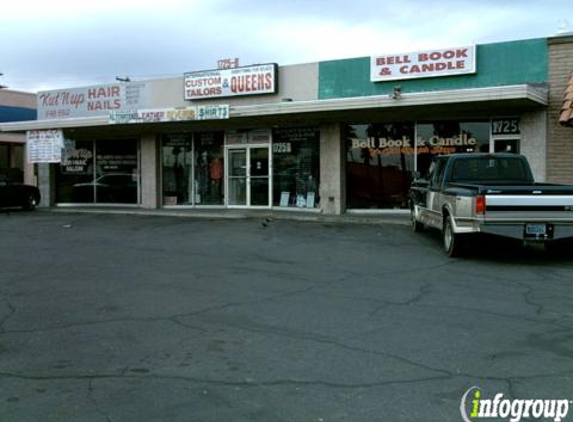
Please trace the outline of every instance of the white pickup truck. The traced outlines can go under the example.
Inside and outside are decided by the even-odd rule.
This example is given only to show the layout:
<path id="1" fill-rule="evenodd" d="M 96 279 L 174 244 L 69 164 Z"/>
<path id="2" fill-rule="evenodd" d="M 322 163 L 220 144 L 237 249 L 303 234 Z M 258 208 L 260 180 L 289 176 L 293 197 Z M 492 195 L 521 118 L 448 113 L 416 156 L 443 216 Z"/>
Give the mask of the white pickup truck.
<path id="1" fill-rule="evenodd" d="M 412 184 L 410 195 L 411 220 L 414 231 L 419 231 L 426 226 L 442 230 L 444 251 L 450 256 L 457 256 L 464 253 L 472 234 L 485 233 L 549 245 L 556 241 L 573 237 L 573 186 L 542 183 L 535 183 L 530 167 L 524 156 L 509 153 L 455 154 L 436 157 L 426 178 L 416 178 Z"/>

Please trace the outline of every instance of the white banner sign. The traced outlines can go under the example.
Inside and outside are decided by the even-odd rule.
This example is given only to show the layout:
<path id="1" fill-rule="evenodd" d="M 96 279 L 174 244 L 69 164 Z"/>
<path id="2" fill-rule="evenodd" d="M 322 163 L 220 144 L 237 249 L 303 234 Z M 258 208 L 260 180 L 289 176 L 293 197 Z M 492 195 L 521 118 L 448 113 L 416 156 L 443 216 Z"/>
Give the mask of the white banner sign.
<path id="1" fill-rule="evenodd" d="M 36 131 L 27 131 L 27 157 L 29 163 L 61 163 L 62 151 L 64 145 L 64 139 L 62 130 L 36 130 Z"/>
<path id="2" fill-rule="evenodd" d="M 39 92 L 37 96 L 38 120 L 47 119 L 57 119 L 77 117 L 86 117 L 100 115 L 107 115 L 110 111 L 129 110 L 145 107 L 147 87 L 145 83 L 114 84 Z"/>
<path id="3" fill-rule="evenodd" d="M 476 72 L 476 60 L 475 45 L 462 47 L 388 55 L 371 56 L 371 82 L 446 76 L 465 74 L 471 74 Z"/>
<path id="4" fill-rule="evenodd" d="M 197 100 L 213 98 L 267 94 L 277 93 L 278 66 L 275 64 L 263 64 L 260 65 L 230 69 L 213 70 L 207 71 L 192 72 L 184 74 L 184 96 L 185 100 Z"/>
<path id="5" fill-rule="evenodd" d="M 229 119 L 229 105 L 206 105 L 197 107 L 175 108 L 148 109 L 125 111 L 110 111 L 109 124 L 125 124 L 148 123 L 176 122 L 181 121 L 209 120 Z"/>

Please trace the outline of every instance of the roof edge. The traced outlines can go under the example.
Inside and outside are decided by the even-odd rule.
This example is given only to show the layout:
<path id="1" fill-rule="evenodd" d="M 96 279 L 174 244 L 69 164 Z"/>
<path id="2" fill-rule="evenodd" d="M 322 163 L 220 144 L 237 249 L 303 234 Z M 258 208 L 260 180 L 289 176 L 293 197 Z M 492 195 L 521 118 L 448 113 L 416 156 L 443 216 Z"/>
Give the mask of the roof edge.
<path id="1" fill-rule="evenodd" d="M 463 103 L 525 99 L 530 101 L 540 106 L 548 106 L 548 91 L 528 84 L 506 86 L 411 93 L 404 92 L 397 98 L 387 95 L 367 96 L 320 100 L 313 100 L 294 102 L 280 102 L 230 107 L 230 118 L 235 118 L 308 113 L 379 108 L 389 108 L 440 105 Z M 108 115 L 101 115 L 92 117 L 53 119 L 0 123 L 0 132 L 21 132 L 29 130 L 58 129 L 101 126 L 110 126 Z"/>

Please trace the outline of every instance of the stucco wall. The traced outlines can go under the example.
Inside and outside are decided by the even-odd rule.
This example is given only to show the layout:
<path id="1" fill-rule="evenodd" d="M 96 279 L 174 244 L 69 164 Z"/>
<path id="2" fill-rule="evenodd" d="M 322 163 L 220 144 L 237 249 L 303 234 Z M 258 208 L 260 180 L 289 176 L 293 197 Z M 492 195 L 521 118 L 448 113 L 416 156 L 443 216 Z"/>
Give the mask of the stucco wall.
<path id="1" fill-rule="evenodd" d="M 536 181 L 541 182 L 545 181 L 547 177 L 547 113 L 545 110 L 535 112 L 525 113 L 521 116 L 520 128 L 521 126 L 521 139 L 520 152 L 527 157 L 533 172 Z"/>
<path id="2" fill-rule="evenodd" d="M 319 99 L 380 95 L 386 95 L 392 92 L 394 86 L 400 85 L 404 94 L 416 92 L 442 91 L 456 89 L 466 89 L 532 83 L 545 83 L 547 79 L 547 59 L 548 51 L 546 38 L 477 45 L 476 66 L 476 74 L 444 77 L 389 81 L 385 82 L 370 82 L 370 58 L 368 57 L 320 62 Z"/>

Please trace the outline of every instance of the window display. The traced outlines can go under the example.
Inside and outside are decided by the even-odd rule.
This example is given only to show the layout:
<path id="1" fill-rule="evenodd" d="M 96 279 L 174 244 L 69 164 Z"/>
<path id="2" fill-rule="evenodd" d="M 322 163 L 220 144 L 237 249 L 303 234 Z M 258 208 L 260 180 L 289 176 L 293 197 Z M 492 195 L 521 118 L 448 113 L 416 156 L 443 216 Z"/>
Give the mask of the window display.
<path id="1" fill-rule="evenodd" d="M 164 137 L 162 147 L 162 159 L 163 205 L 173 205 L 192 204 L 192 140 L 190 136 L 169 135 Z"/>
<path id="2" fill-rule="evenodd" d="M 224 132 L 200 132 L 200 133 L 179 135 L 175 134 L 165 135 L 162 142 L 162 167 L 163 205 L 224 205 Z"/>
<path id="3" fill-rule="evenodd" d="M 414 122 L 402 122 L 402 123 L 349 125 L 346 129 L 347 155 L 346 171 L 347 201 L 348 208 L 376 209 L 385 208 L 407 208 L 408 193 L 414 169 Z"/>
<path id="4" fill-rule="evenodd" d="M 423 176 L 427 173 L 434 156 L 462 152 L 489 152 L 490 123 L 485 121 L 466 122 L 452 121 L 438 121 L 417 123 L 411 122 L 363 124 L 346 126 L 347 158 L 346 169 L 347 203 L 348 208 L 365 209 L 404 208 L 408 207 L 408 194 L 414 169 Z"/>
<path id="5" fill-rule="evenodd" d="M 320 198 L 318 194 L 319 180 L 319 155 L 320 133 L 318 128 L 310 127 L 302 127 L 298 128 L 281 128 L 273 130 L 273 205 L 283 207 L 314 208 L 318 207 Z"/>
<path id="6" fill-rule="evenodd" d="M 224 132 L 204 132 L 195 134 L 195 205 L 224 205 Z"/>
<path id="7" fill-rule="evenodd" d="M 472 152 L 489 152 L 490 126 L 490 122 L 469 122 L 447 121 L 438 121 L 429 123 L 418 123 L 417 128 L 417 170 L 422 176 L 426 175 L 429 169 L 433 156 L 438 155 L 445 155 L 453 153 Z"/>

